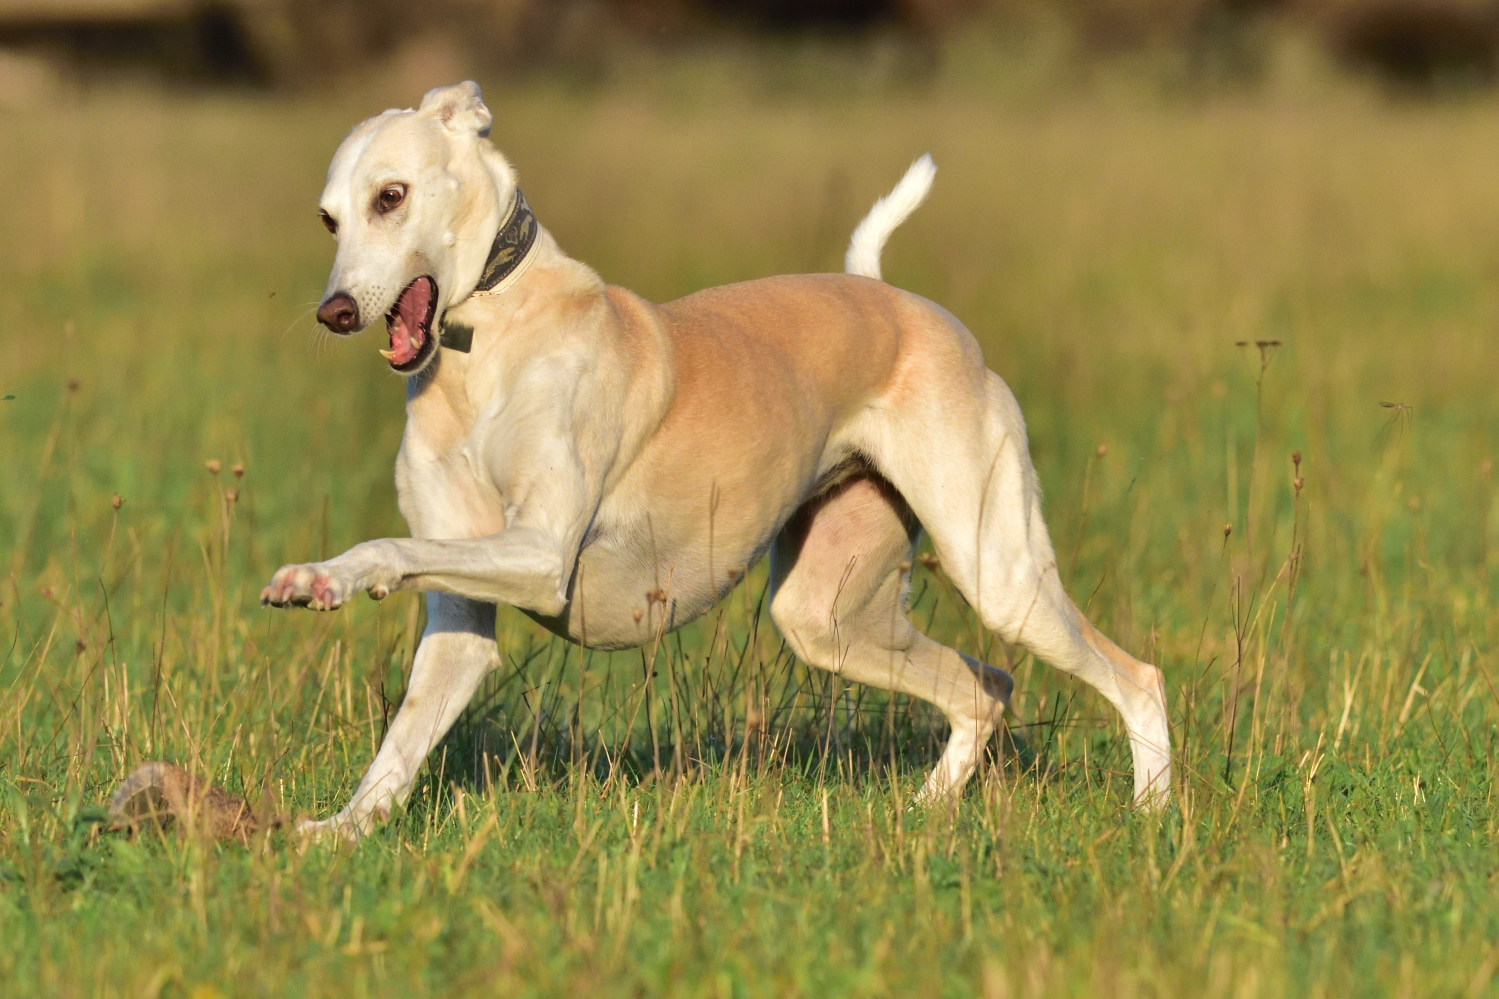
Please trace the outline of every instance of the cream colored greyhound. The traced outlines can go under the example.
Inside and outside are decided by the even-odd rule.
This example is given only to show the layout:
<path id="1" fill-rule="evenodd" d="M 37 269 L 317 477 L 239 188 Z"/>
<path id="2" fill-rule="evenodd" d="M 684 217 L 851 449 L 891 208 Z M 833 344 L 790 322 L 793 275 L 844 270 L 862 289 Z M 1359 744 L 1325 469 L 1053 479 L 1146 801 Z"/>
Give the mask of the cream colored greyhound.
<path id="1" fill-rule="evenodd" d="M 334 156 L 319 207 L 339 246 L 318 320 L 345 335 L 384 315 L 392 344 L 383 354 L 407 382 L 407 425 L 395 468 L 400 507 L 413 538 L 367 541 L 326 562 L 281 567 L 261 596 L 264 603 L 334 610 L 359 592 L 428 591 L 428 619 L 404 700 L 379 752 L 347 808 L 306 830 L 357 837 L 408 796 L 420 765 L 498 662 L 494 605 L 510 603 L 558 635 L 597 649 L 636 647 L 705 613 L 769 550 L 771 616 L 798 657 L 846 678 L 927 699 L 946 713 L 952 736 L 921 794 L 928 801 L 958 792 L 975 768 L 1013 689 L 1010 675 L 923 636 L 904 615 L 913 545 L 927 530 L 945 571 L 988 628 L 1096 687 L 1122 714 L 1133 751 L 1135 803 L 1158 806 L 1170 792 L 1168 721 L 1161 672 L 1125 653 L 1089 623 L 1063 590 L 1044 522 L 1021 411 L 1006 384 L 986 367 L 974 337 L 942 307 L 881 282 L 879 256 L 888 235 L 924 199 L 936 168 L 924 156 L 854 231 L 843 275 L 783 276 L 710 289 L 662 306 L 648 303 L 564 254 L 521 198 L 512 167 L 487 139 L 492 118 L 473 82 L 429 91 L 418 110 L 389 111 L 354 128 Z"/>

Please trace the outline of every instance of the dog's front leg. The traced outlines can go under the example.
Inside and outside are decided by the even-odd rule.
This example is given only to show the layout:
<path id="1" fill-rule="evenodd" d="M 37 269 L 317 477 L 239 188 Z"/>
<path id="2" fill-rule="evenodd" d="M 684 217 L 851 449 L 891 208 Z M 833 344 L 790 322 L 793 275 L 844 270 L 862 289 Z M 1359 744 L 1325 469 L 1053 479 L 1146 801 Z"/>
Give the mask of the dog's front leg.
<path id="1" fill-rule="evenodd" d="M 516 526 L 489 537 L 457 540 L 387 539 L 365 542 L 326 562 L 283 566 L 261 593 L 262 603 L 277 606 L 305 606 L 314 610 L 334 610 L 360 591 L 379 599 L 394 590 L 435 590 L 492 603 L 505 603 L 547 615 L 559 614 L 566 603 L 565 587 L 576 552 L 571 541 L 558 541 L 548 532 L 534 527 Z"/>
<path id="2" fill-rule="evenodd" d="M 347 807 L 328 820 L 302 823 L 298 830 L 315 837 L 333 835 L 352 840 L 364 834 L 407 799 L 423 760 L 450 728 L 470 700 L 482 679 L 501 663 L 495 639 L 495 605 L 440 593 L 428 594 L 428 624 L 416 653 L 406 694 L 377 755 Z"/>
<path id="3" fill-rule="evenodd" d="M 566 592 L 585 533 L 600 505 L 608 469 L 618 458 L 619 428 L 611 407 L 598 403 L 599 393 L 580 390 L 574 362 L 563 366 L 560 382 L 556 362 L 545 360 L 529 378 L 519 378 L 512 394 L 530 401 L 513 403 L 519 415 L 503 420 L 495 418 L 473 432 L 472 454 L 499 503 L 489 513 L 503 515 L 504 529 L 484 537 L 431 538 L 446 524 L 440 499 L 432 510 L 415 493 L 405 500 L 422 513 L 419 538 L 390 538 L 361 543 L 334 559 L 320 563 L 283 566 L 261 593 L 262 603 L 331 611 L 362 591 L 378 599 L 396 589 L 434 590 L 489 603 L 504 603 L 548 617 L 559 615 L 567 604 Z"/>

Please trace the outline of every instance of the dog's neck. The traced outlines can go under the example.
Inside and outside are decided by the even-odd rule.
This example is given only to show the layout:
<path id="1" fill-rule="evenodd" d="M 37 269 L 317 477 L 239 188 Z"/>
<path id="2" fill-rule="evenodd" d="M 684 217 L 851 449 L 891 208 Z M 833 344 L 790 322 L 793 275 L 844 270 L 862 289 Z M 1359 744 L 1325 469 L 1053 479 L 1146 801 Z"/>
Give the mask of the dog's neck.
<path id="1" fill-rule="evenodd" d="M 442 452 L 466 436 L 483 401 L 493 397 L 499 383 L 518 359 L 542 349 L 553 337 L 559 303 L 575 303 L 604 293 L 605 284 L 593 270 L 563 252 L 546 228 L 536 225 L 534 239 L 522 265 L 494 289 L 466 296 L 446 310 L 443 322 L 445 330 L 461 325 L 469 330 L 469 351 L 444 349 L 424 371 L 407 379 L 406 389 L 409 426 L 435 451 Z"/>
<path id="2" fill-rule="evenodd" d="M 605 283 L 593 269 L 564 253 L 548 230 L 541 225 L 517 187 L 510 183 L 510 198 L 474 291 L 445 307 L 441 322 L 441 351 L 428 370 L 432 375 L 409 380 L 421 384 L 439 376 L 465 382 L 471 372 L 487 369 L 496 352 L 507 353 L 525 338 L 548 302 L 573 301 L 604 295 Z M 411 384 L 408 395 L 418 387 Z"/>
<path id="3" fill-rule="evenodd" d="M 473 291 L 463 301 L 475 296 L 501 295 L 517 281 L 537 256 L 540 228 L 535 216 L 520 189 L 516 188 L 505 217 L 500 225 L 487 257 L 478 283 Z M 441 325 L 441 347 L 467 354 L 472 349 L 473 327 L 456 320 L 450 322 L 445 312 Z"/>

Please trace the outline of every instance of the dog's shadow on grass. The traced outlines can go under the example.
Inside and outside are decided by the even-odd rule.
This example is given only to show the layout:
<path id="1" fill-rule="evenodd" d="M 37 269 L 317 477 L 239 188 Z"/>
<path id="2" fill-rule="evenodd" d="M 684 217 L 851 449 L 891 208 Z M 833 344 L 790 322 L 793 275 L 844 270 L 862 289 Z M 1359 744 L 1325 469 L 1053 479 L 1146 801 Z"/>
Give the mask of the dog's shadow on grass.
<path id="1" fill-rule="evenodd" d="M 751 772 L 779 772 L 794 779 L 885 783 L 893 764 L 901 782 L 917 787 L 940 755 L 944 740 L 923 732 L 929 719 L 919 718 L 893 755 L 888 752 L 853 752 L 851 763 L 845 747 L 839 767 L 823 733 L 799 730 L 800 726 L 758 733 L 726 747 L 720 739 L 703 745 L 704 756 L 696 755 L 697 746 L 678 763 L 669 740 L 654 746 L 642 734 L 615 748 L 577 735 L 577 726 L 567 727 L 568 712 L 525 714 L 523 707 L 494 697 L 477 699 L 436 748 L 405 807 L 407 825 L 427 826 L 432 810 L 448 807 L 456 794 L 484 795 L 499 791 L 540 793 L 561 787 L 582 773 L 602 786 L 618 781 L 637 786 L 682 778 L 699 779 L 744 765 L 742 756 L 747 750 Z M 1055 760 L 1055 742 L 1064 718 L 1048 718 L 1016 725 L 1002 724 L 988 745 L 982 769 L 1012 786 L 1049 784 L 1066 768 Z M 928 705 L 915 701 L 912 705 L 924 715 Z"/>

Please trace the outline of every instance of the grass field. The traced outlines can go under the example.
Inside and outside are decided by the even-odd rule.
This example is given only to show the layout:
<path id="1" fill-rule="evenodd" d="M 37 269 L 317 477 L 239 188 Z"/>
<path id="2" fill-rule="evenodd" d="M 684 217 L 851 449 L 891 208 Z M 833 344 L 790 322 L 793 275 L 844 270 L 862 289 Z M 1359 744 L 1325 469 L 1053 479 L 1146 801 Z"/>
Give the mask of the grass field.
<path id="1" fill-rule="evenodd" d="M 646 653 L 580 654 L 502 609 L 504 666 L 432 763 L 405 813 L 352 850 L 299 849 L 280 834 L 243 846 L 100 833 L 94 822 L 114 783 L 141 760 L 172 759 L 286 813 L 324 815 L 344 802 L 372 755 L 420 631 L 420 598 L 405 594 L 330 615 L 262 611 L 255 597 L 275 567 L 402 531 L 391 482 L 403 397 L 371 340 L 320 337 L 309 318 L 332 253 L 313 211 L 327 158 L 350 125 L 389 101 L 352 94 L 320 101 L 98 94 L 0 118 L 0 171 L 10 191 L 0 248 L 12 312 L 0 384 L 0 993 L 137 997 L 432 995 L 1479 996 L 1499 990 L 1499 877 L 1493 773 L 1498 716 L 1493 372 L 1499 371 L 1499 104 L 1488 96 L 1428 104 L 1386 100 L 1348 85 L 1187 98 L 1103 85 L 1042 98 L 943 86 L 873 95 L 748 93 L 722 83 L 599 94 L 542 86 L 488 90 L 495 130 L 543 224 L 606 277 L 656 299 L 770 272 L 836 269 L 851 226 L 915 155 L 930 149 L 940 166 L 934 197 L 891 242 L 886 277 L 943 303 L 972 328 L 1026 410 L 1062 573 L 1095 622 L 1166 673 L 1178 758 L 1177 802 L 1162 816 L 1132 814 L 1123 730 L 1102 699 L 981 631 L 936 566 L 919 568 L 911 613 L 937 637 L 1013 670 L 1018 691 L 992 767 L 949 812 L 905 807 L 946 733 L 925 706 L 841 686 L 791 660 L 762 609 L 763 567 L 709 617 Z"/>

